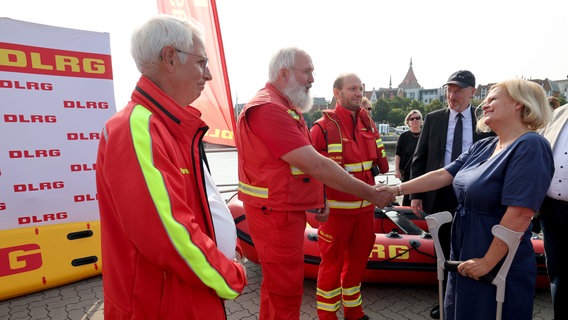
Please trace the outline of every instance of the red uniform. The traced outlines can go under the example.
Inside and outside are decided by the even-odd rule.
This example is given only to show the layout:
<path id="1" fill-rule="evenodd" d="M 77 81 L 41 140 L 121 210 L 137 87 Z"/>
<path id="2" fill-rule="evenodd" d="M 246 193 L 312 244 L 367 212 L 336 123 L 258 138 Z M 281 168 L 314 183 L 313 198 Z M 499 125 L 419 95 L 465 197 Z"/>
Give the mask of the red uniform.
<path id="1" fill-rule="evenodd" d="M 303 291 L 303 237 L 306 225 L 306 214 L 304 210 L 323 207 L 323 185 L 318 181 L 304 174 L 281 159 L 282 155 L 301 147 L 311 144 L 308 130 L 302 116 L 274 86 L 267 84 L 244 108 L 239 116 L 236 142 L 239 153 L 239 199 L 243 201 L 247 221 L 253 242 L 258 254 L 263 274 L 261 289 L 261 302 L 259 319 L 299 319 L 299 313 Z"/>
<path id="2" fill-rule="evenodd" d="M 361 278 L 374 243 L 375 237 L 373 230 L 374 220 L 374 206 L 369 202 L 327 187 L 326 195 L 330 213 L 328 220 L 320 225 L 318 232 L 318 244 L 322 260 L 318 271 L 317 290 L 317 310 L 319 319 L 337 319 L 337 314 L 342 300 L 346 319 L 360 319 L 364 314 L 361 305 L 362 301 L 360 292 Z M 327 110 L 311 129 L 311 134 L 316 150 L 335 161 L 354 177 L 371 185 L 376 184 L 371 169 L 375 164 L 383 174 L 388 171 L 388 162 L 382 141 L 375 126 L 364 109 L 360 108 L 354 120 L 351 111 L 337 104 L 335 110 Z"/>
<path id="3" fill-rule="evenodd" d="M 226 319 L 223 300 L 236 298 L 246 285 L 246 276 L 243 267 L 228 259 L 217 249 L 213 224 L 205 190 L 203 161 L 200 150 L 201 140 L 207 129 L 197 109 L 179 106 L 147 78 L 142 77 L 132 95 L 132 101 L 106 123 L 98 150 L 96 177 L 101 224 L 103 265 L 104 271 L 103 281 L 106 319 Z"/>

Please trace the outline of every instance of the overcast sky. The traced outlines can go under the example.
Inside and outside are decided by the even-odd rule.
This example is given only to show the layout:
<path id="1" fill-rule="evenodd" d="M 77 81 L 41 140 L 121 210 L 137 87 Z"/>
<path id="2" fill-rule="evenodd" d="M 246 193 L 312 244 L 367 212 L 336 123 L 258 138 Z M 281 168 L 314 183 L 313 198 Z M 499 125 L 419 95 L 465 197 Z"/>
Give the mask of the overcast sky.
<path id="1" fill-rule="evenodd" d="M 311 54 L 315 67 L 315 82 L 312 89 L 312 96 L 331 99 L 333 82 L 338 73 L 355 72 L 360 76 L 367 89 L 388 87 L 390 77 L 394 88 L 404 79 L 412 58 L 414 73 L 423 88 L 435 88 L 441 86 L 452 72 L 461 69 L 468 69 L 476 75 L 477 82 L 483 84 L 517 77 L 559 80 L 568 77 L 568 0 L 489 0 L 467 1 L 437 0 L 400 0 L 390 1 L 368 0 L 217 0 L 233 102 L 245 103 L 266 83 L 270 56 L 279 48 L 292 45 L 301 47 Z M 119 109 L 125 104 L 139 75 L 129 53 L 130 34 L 136 26 L 157 12 L 156 0 L 99 0 L 95 1 L 59 0 L 13 0 L 0 2 L 0 16 L 42 24 L 110 33 L 113 62 L 116 104 Z"/>

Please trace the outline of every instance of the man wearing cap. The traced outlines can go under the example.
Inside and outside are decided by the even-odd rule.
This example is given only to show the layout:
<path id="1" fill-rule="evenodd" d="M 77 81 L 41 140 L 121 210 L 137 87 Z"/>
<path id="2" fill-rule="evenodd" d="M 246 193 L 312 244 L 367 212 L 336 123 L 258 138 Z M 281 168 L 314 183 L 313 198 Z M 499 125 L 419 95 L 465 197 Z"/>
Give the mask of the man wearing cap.
<path id="1" fill-rule="evenodd" d="M 411 164 L 411 179 L 415 178 L 429 172 L 442 168 L 457 158 L 462 152 L 466 150 L 475 142 L 490 135 L 476 132 L 476 124 L 475 107 L 471 106 L 470 101 L 476 92 L 474 75 L 470 71 L 461 70 L 453 73 L 445 84 L 446 99 L 448 104 L 448 108 L 437 110 L 427 114 L 424 119 L 424 123 Z M 447 210 L 453 214 L 457 205 L 457 200 L 451 185 L 443 188 L 425 193 L 415 194 L 410 195 L 412 209 L 415 215 L 421 217 L 423 213 L 431 214 Z M 445 256 L 449 258 L 450 246 L 450 224 L 445 224 L 439 230 L 439 237 Z M 435 305 L 431 312 L 431 317 L 439 320 L 439 306 Z"/>

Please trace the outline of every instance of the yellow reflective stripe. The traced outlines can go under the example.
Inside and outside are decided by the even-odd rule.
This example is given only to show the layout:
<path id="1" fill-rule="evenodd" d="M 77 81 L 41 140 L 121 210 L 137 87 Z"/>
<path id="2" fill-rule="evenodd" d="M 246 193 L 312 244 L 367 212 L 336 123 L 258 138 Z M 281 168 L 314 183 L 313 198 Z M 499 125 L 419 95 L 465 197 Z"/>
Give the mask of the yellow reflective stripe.
<path id="1" fill-rule="evenodd" d="M 359 295 L 357 299 L 353 300 L 347 300 L 343 299 L 343 303 L 344 307 L 346 307 L 350 308 L 358 306 L 362 304 L 362 299 L 360 295 Z"/>
<path id="2" fill-rule="evenodd" d="M 328 303 L 320 302 L 322 301 L 317 301 L 317 309 L 320 310 L 334 312 L 338 311 L 340 306 L 340 301 L 338 301 L 332 304 Z"/>
<path id="3" fill-rule="evenodd" d="M 328 153 L 341 153 L 342 151 L 342 144 L 328 144 Z"/>
<path id="4" fill-rule="evenodd" d="M 173 215 L 169 192 L 165 184 L 165 180 L 161 171 L 154 166 L 152 139 L 150 132 L 150 120 L 152 113 L 141 105 L 137 105 L 133 110 L 130 117 L 130 127 L 136 156 L 153 203 L 165 230 L 173 246 L 189 267 L 205 285 L 215 290 L 220 297 L 227 299 L 233 299 L 238 296 L 238 292 L 232 290 L 223 277 L 216 269 L 211 266 L 201 249 L 192 242 L 192 236 L 185 227 L 174 218 Z"/>
<path id="5" fill-rule="evenodd" d="M 360 284 L 357 286 L 356 286 L 348 288 L 344 288 L 342 289 L 343 295 L 352 295 L 358 293 L 360 293 Z"/>
<path id="6" fill-rule="evenodd" d="M 288 109 L 288 111 L 287 111 L 290 116 L 295 120 L 299 120 L 300 118 L 299 114 L 297 114 L 294 110 Z"/>
<path id="7" fill-rule="evenodd" d="M 347 172 L 359 172 L 363 171 L 361 163 L 354 163 L 350 164 L 345 164 L 344 167 L 345 168 Z"/>
<path id="8" fill-rule="evenodd" d="M 355 163 L 345 164 L 344 166 L 347 171 L 351 173 L 352 172 L 361 172 L 366 170 L 370 170 L 372 166 L 372 161 L 365 161 L 361 163 Z"/>
<path id="9" fill-rule="evenodd" d="M 240 181 L 239 182 L 238 190 L 246 194 L 256 197 L 265 199 L 268 198 L 268 192 L 269 192 L 268 188 L 258 187 L 246 184 Z"/>
<path id="10" fill-rule="evenodd" d="M 329 291 L 325 291 L 319 288 L 317 288 L 316 296 L 317 295 L 318 295 L 326 299 L 330 299 L 339 296 L 341 293 L 341 288 L 337 288 Z"/>
<path id="11" fill-rule="evenodd" d="M 384 147 L 384 146 L 383 142 L 381 138 L 377 139 L 376 140 L 376 147 L 379 148 Z"/>
<path id="12" fill-rule="evenodd" d="M 298 168 L 292 166 L 290 167 L 291 169 L 291 174 L 294 175 L 301 175 L 305 173 L 303 172 Z"/>
<path id="13" fill-rule="evenodd" d="M 327 199 L 328 204 L 329 208 L 336 209 L 355 209 L 368 206 L 372 204 L 371 203 L 365 200 L 357 201 L 342 201 Z"/>

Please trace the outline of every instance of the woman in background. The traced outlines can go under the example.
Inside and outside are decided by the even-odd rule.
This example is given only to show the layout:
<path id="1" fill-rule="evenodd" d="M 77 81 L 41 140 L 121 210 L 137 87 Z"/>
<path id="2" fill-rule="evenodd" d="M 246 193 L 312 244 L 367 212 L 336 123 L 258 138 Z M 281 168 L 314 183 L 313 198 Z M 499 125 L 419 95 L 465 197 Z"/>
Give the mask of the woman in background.
<path id="1" fill-rule="evenodd" d="M 403 182 L 410 180 L 410 171 L 412 159 L 420 134 L 422 123 L 422 115 L 420 111 L 416 110 L 412 110 L 405 116 L 405 124 L 411 128 L 407 131 L 404 132 L 399 136 L 396 147 L 394 176 Z M 404 195 L 402 205 L 405 206 L 410 206 L 410 200 L 408 194 Z"/>

